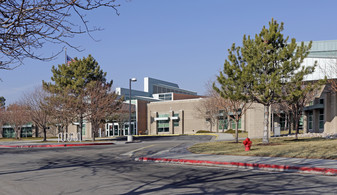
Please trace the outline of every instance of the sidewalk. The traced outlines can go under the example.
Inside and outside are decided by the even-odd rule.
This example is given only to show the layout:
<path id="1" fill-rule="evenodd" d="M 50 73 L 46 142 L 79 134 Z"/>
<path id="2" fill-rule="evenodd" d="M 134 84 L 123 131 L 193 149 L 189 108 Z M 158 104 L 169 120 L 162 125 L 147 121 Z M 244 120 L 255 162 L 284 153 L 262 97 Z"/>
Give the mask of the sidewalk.
<path id="1" fill-rule="evenodd" d="M 142 157 L 134 159 L 137 161 L 149 161 L 167 163 L 192 164 L 195 165 L 221 166 L 230 167 L 253 169 L 267 170 L 271 171 L 292 172 L 307 173 L 329 175 L 337 175 L 337 160 L 313 159 L 292 158 L 270 157 L 243 156 L 223 155 L 194 154 L 186 150 L 185 151 L 180 153 L 180 154 L 175 151 L 157 154 L 154 154 L 150 156 Z M 227 134 L 219 133 L 217 137 L 214 141 L 218 141 L 233 140 L 233 136 L 231 134 Z"/>

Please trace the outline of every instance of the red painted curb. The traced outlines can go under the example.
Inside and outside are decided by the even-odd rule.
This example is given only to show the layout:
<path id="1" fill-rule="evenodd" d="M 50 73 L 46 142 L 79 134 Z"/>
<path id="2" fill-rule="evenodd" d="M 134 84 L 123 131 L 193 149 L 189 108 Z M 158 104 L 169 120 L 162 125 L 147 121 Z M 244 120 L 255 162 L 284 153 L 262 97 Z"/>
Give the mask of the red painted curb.
<path id="1" fill-rule="evenodd" d="M 112 145 L 115 143 L 84 143 L 80 144 L 51 144 L 35 145 L 0 145 L 0 149 L 1 147 L 8 148 L 29 148 L 46 147 L 66 147 L 83 146 L 100 145 Z"/>
<path id="2" fill-rule="evenodd" d="M 257 163 L 253 163 L 231 162 L 226 162 L 214 161 L 202 160 L 180 159 L 155 158 L 147 157 L 141 157 L 136 159 L 136 160 L 141 161 L 146 161 L 167 162 L 179 163 L 196 164 L 205 164 L 220 165 L 224 165 L 242 167 L 256 168 L 263 169 L 274 169 L 280 171 L 285 171 L 287 170 L 292 171 L 307 172 L 323 174 L 330 175 L 337 175 L 337 169 L 331 168 L 308 167 L 289 166 L 285 165 L 261 164 Z"/>

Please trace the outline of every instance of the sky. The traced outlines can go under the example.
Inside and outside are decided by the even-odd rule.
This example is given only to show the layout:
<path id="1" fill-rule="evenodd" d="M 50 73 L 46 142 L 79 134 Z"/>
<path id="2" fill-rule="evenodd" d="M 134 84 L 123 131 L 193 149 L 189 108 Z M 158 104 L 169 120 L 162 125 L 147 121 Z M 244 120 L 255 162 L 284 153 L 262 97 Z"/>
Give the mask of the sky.
<path id="1" fill-rule="evenodd" d="M 71 48 L 67 48 L 67 54 L 71 57 L 83 58 L 90 54 L 97 60 L 103 71 L 107 72 L 107 80 L 114 80 L 114 87 L 121 87 L 128 88 L 128 79 L 134 77 L 139 80 L 131 85 L 133 89 L 143 90 L 143 77 L 150 77 L 176 83 L 183 89 L 194 91 L 201 95 L 206 93 L 206 86 L 209 81 L 214 81 L 219 73 L 228 54 L 228 50 L 234 42 L 240 46 L 244 34 L 253 36 L 261 31 L 263 25 L 267 26 L 272 17 L 279 22 L 284 22 L 284 34 L 299 41 L 337 40 L 337 1 L 333 0 L 316 1 L 310 0 L 286 0 L 280 1 L 260 0 L 256 1 L 230 0 L 115 0 L 121 5 L 118 9 L 120 16 L 116 15 L 113 10 L 105 8 L 87 13 L 87 19 L 91 27 L 97 26 L 105 30 L 92 33 L 96 41 L 85 34 L 77 36 L 68 41 L 84 50 L 80 52 Z M 43 80 L 49 82 L 52 75 L 51 70 L 52 66 L 64 63 L 64 52 L 52 61 L 46 62 L 36 60 L 26 59 L 22 65 L 12 70 L 0 70 L 0 96 L 6 97 L 6 105 L 19 101 L 23 94 L 31 92 L 36 87 L 41 86 Z M 62 49 L 62 45 L 48 45 L 42 49 L 36 51 L 44 56 Z M 79 22 L 77 18 L 73 18 L 75 22 Z"/>

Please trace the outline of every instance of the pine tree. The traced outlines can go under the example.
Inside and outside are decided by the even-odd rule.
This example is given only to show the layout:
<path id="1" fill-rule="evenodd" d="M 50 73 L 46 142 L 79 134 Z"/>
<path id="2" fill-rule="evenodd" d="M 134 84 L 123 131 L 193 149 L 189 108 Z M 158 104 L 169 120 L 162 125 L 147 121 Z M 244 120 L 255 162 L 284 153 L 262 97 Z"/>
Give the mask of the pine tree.
<path id="1" fill-rule="evenodd" d="M 250 36 L 244 36 L 243 41 L 243 48 L 241 49 L 242 55 L 247 64 L 250 75 L 248 80 L 250 99 L 264 105 L 264 120 L 263 143 L 269 143 L 269 134 L 268 127 L 269 123 L 268 119 L 269 113 L 269 106 L 274 103 L 282 101 L 282 88 L 293 78 L 297 71 L 303 71 L 307 69 L 300 69 L 301 64 L 305 58 L 309 53 L 312 43 L 305 46 L 303 42 L 300 46 L 298 46 L 294 37 L 288 43 L 289 37 L 284 38 L 283 34 L 281 32 L 284 30 L 283 23 L 279 24 L 273 18 L 269 23 L 269 29 L 264 26 L 259 35 L 255 35 L 255 39 L 251 39 Z"/>
<path id="2" fill-rule="evenodd" d="M 282 100 L 283 96 L 282 92 L 287 85 L 294 77 L 299 72 L 304 75 L 310 74 L 309 69 L 314 69 L 311 67 L 300 69 L 301 64 L 308 54 L 312 44 L 306 45 L 297 45 L 296 41 L 293 37 L 289 43 L 289 37 L 284 38 L 282 31 L 284 30 L 283 23 L 279 24 L 276 20 L 272 19 L 269 23 L 268 29 L 264 26 L 259 34 L 256 34 L 254 39 L 249 36 L 244 35 L 243 40 L 242 47 L 235 47 L 235 43 L 229 51 L 228 60 L 226 60 L 223 73 L 221 71 L 218 80 L 225 97 L 245 101 L 256 102 L 264 105 L 264 118 L 263 143 L 269 143 L 268 121 L 269 111 L 269 106 Z M 303 77 L 297 77 L 298 80 L 302 81 Z"/>
<path id="3" fill-rule="evenodd" d="M 85 101 L 82 95 L 88 84 L 93 81 L 99 81 L 105 84 L 106 80 L 106 75 L 107 73 L 102 70 L 95 59 L 90 55 L 86 59 L 85 57 L 82 59 L 74 58 L 74 61 L 67 64 L 60 64 L 57 68 L 53 66 L 52 69 L 53 76 L 51 77 L 52 83 L 43 81 L 43 87 L 48 91 L 55 94 L 60 94 L 64 95 L 65 92 L 68 93 L 68 97 L 73 97 L 72 104 L 73 111 L 76 113 L 79 120 L 79 125 L 81 138 L 82 140 L 82 132 L 84 115 L 86 110 L 85 105 Z"/>

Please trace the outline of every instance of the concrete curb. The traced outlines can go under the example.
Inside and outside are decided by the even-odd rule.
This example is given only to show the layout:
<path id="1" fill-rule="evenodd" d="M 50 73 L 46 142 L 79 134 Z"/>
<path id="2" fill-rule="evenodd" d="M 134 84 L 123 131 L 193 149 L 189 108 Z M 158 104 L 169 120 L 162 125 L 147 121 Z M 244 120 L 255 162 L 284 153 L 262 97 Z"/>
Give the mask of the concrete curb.
<path id="1" fill-rule="evenodd" d="M 69 147 L 84 146 L 101 145 L 112 145 L 115 143 L 83 143 L 79 144 L 48 144 L 32 145 L 0 145 L 0 148 L 32 148 L 49 147 Z"/>
<path id="2" fill-rule="evenodd" d="M 232 167 L 254 169 L 268 170 L 286 172 L 293 172 L 308 173 L 312 174 L 333 175 L 337 175 L 337 169 L 329 168 L 309 167 L 293 166 L 283 165 L 267 164 L 253 163 L 231 162 L 213 161 L 203 160 L 181 159 L 156 158 L 146 157 L 140 157 L 135 159 L 137 161 L 148 161 L 159 162 L 174 163 L 183 164 L 204 165 L 220 165 L 230 167 Z"/>

